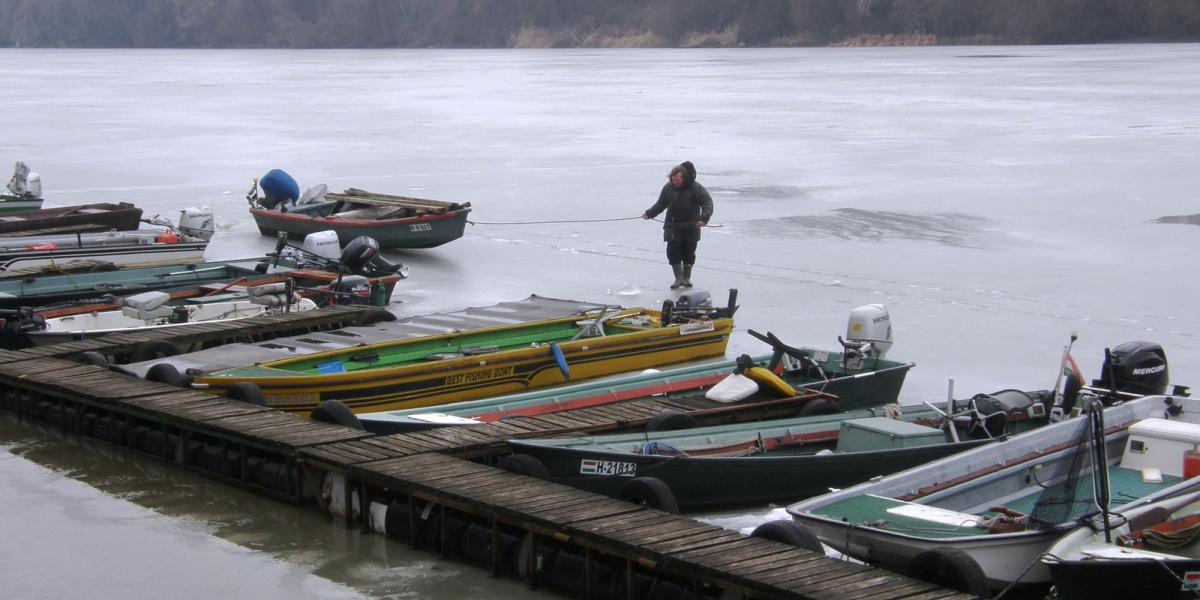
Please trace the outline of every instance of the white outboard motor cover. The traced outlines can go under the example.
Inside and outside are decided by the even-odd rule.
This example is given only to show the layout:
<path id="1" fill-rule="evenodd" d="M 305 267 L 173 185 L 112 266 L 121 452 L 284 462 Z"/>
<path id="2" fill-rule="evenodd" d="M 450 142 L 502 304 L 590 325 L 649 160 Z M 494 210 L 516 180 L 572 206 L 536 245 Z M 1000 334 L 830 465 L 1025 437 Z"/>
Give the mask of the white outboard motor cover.
<path id="1" fill-rule="evenodd" d="M 336 232 L 331 230 L 315 232 L 306 236 L 302 245 L 303 250 L 310 253 L 336 262 L 340 259 L 341 253 L 341 246 Z"/>
<path id="2" fill-rule="evenodd" d="M 877 358 L 884 358 L 892 345 L 893 339 L 889 312 L 883 304 L 870 304 L 855 308 L 851 311 L 847 327 L 846 341 L 853 343 L 870 344 L 872 349 L 866 353 Z"/>
<path id="3" fill-rule="evenodd" d="M 180 211 L 179 224 L 179 230 L 183 235 L 208 241 L 213 237 L 215 230 L 213 213 L 210 207 L 206 206 L 184 208 Z"/>
<path id="4" fill-rule="evenodd" d="M 152 291 L 121 298 L 121 310 L 123 314 L 131 318 L 145 321 L 168 317 L 172 314 L 174 308 L 167 304 L 171 298 L 169 293 L 158 291 Z"/>
<path id="5" fill-rule="evenodd" d="M 36 172 L 30 171 L 26 180 L 26 194 L 32 198 L 42 198 L 42 185 L 40 175 Z"/>

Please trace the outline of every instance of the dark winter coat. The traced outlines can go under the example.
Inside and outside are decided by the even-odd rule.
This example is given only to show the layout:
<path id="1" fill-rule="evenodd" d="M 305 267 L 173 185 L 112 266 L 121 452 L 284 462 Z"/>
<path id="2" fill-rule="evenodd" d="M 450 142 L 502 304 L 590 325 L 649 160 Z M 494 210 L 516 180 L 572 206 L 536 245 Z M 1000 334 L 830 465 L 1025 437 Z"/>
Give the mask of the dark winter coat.
<path id="1" fill-rule="evenodd" d="M 708 223 L 713 213 L 713 202 L 709 193 L 702 185 L 695 181 L 696 171 L 691 162 L 682 162 L 684 185 L 676 189 L 669 180 L 664 186 L 656 203 L 644 212 L 652 219 L 665 210 L 664 225 L 664 242 L 700 240 L 700 229 L 695 222 L 700 221 Z"/>

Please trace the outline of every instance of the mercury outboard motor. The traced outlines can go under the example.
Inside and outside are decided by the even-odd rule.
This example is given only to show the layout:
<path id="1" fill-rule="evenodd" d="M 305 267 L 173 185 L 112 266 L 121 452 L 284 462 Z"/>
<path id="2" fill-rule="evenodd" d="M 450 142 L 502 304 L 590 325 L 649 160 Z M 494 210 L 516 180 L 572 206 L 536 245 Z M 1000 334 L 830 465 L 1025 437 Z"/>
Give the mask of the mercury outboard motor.
<path id="1" fill-rule="evenodd" d="M 1093 386 L 1108 389 L 1112 388 L 1116 391 L 1142 395 L 1164 394 L 1167 388 L 1169 377 L 1167 360 L 1163 348 L 1158 344 L 1150 342 L 1127 342 L 1110 350 L 1110 358 L 1102 366 L 1100 378 L 1093 381 Z"/>
<path id="2" fill-rule="evenodd" d="M 343 250 L 341 256 L 341 262 L 351 273 L 373 277 L 395 274 L 403 278 L 407 278 L 409 270 L 406 265 L 395 263 L 383 257 L 377 241 L 369 236 L 360 236 L 351 241 Z"/>

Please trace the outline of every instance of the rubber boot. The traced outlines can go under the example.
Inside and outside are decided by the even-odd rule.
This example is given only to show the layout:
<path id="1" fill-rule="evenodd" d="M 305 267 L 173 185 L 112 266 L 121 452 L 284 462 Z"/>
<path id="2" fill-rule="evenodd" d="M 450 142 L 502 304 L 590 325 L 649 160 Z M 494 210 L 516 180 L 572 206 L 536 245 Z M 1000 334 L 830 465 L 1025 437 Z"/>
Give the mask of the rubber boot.
<path id="1" fill-rule="evenodd" d="M 683 272 L 683 265 L 680 263 L 671 264 L 675 278 L 674 282 L 670 285 L 670 289 L 677 289 L 684 286 L 685 282 Z"/>
<path id="2" fill-rule="evenodd" d="M 693 265 L 684 263 L 682 266 L 682 279 L 683 283 L 682 287 L 687 288 L 692 288 L 693 285 L 690 279 L 691 274 Z"/>

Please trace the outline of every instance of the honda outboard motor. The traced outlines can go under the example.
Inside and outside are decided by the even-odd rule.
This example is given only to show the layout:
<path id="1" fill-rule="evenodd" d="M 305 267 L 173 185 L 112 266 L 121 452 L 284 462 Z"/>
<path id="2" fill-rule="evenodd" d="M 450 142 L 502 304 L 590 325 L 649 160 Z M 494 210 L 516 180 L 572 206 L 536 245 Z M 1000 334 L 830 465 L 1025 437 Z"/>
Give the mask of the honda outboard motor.
<path id="1" fill-rule="evenodd" d="M 881 304 L 870 304 L 855 308 L 851 311 L 847 327 L 846 340 L 839 336 L 838 340 L 844 348 L 843 361 L 846 368 L 862 368 L 865 358 L 881 359 L 885 357 L 893 342 L 890 316 L 885 306 Z"/>
<path id="2" fill-rule="evenodd" d="M 339 261 L 342 253 L 337 233 L 331 230 L 326 230 L 312 233 L 305 236 L 302 245 L 302 250 L 310 254 L 321 257 L 330 261 L 335 262 Z"/>
<path id="3" fill-rule="evenodd" d="M 1168 365 L 1164 350 L 1159 344 L 1148 342 L 1128 342 L 1111 349 L 1111 361 L 1107 361 L 1102 365 L 1100 378 L 1093 381 L 1093 386 L 1108 389 L 1113 388 L 1117 391 L 1143 395 L 1164 394 L 1168 385 Z"/>
<path id="4" fill-rule="evenodd" d="M 395 274 L 404 279 L 408 276 L 409 270 L 407 266 L 400 263 L 395 263 L 383 257 L 377 241 L 369 236 L 360 236 L 351 241 L 342 251 L 341 262 L 351 273 L 373 277 L 385 276 Z"/>

